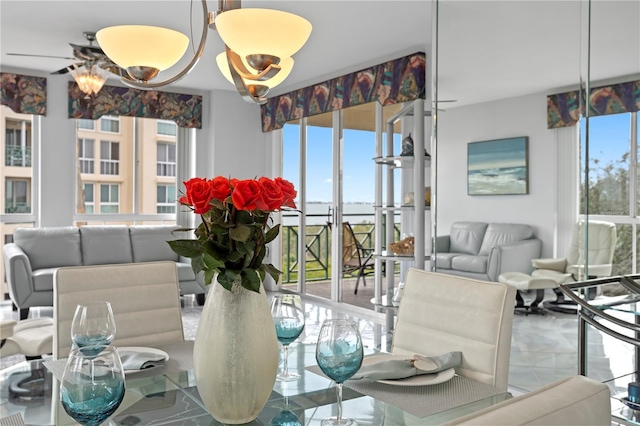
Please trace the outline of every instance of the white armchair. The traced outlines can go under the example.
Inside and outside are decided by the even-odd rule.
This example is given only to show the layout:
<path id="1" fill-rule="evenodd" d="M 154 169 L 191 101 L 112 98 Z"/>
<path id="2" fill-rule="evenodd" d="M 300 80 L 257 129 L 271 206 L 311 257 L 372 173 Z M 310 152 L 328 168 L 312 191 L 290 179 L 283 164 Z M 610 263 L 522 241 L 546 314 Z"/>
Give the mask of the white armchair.
<path id="1" fill-rule="evenodd" d="M 617 240 L 616 224 L 610 222 L 590 220 L 587 227 L 584 221 L 578 222 L 574 228 L 568 252 L 565 258 L 539 259 L 532 260 L 533 270 L 532 277 L 552 280 L 558 285 L 568 282 L 610 276 L 612 272 L 612 262 Z M 551 302 L 545 302 L 545 306 L 567 304 L 560 289 L 554 288 L 557 299 Z"/>

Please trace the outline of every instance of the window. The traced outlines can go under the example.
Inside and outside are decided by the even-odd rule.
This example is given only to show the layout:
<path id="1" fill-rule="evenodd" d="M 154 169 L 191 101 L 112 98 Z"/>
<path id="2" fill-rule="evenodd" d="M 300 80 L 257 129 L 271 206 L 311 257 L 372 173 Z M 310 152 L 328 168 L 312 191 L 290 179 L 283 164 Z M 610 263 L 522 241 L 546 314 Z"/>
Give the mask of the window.
<path id="1" fill-rule="evenodd" d="M 157 176 L 165 176 L 176 177 L 176 145 L 168 143 L 158 143 L 157 152 Z"/>
<path id="2" fill-rule="evenodd" d="M 158 120 L 157 123 L 157 134 L 159 135 L 174 136 L 174 138 L 177 134 L 177 126 L 174 122 L 170 121 L 162 120 Z"/>
<path id="3" fill-rule="evenodd" d="M 26 120 L 7 119 L 5 123 L 5 165 L 17 167 L 31 167 L 31 122 Z"/>
<path id="4" fill-rule="evenodd" d="M 92 131 L 95 130 L 95 122 L 94 120 L 84 119 L 78 119 L 77 121 L 77 125 L 79 129 L 90 130 Z"/>
<path id="5" fill-rule="evenodd" d="M 119 186 L 116 184 L 100 184 L 100 213 L 119 213 Z"/>
<path id="6" fill-rule="evenodd" d="M 31 213 L 29 202 L 28 193 L 29 181 L 22 179 L 6 179 L 5 206 L 5 213 Z"/>
<path id="7" fill-rule="evenodd" d="M 92 214 L 95 212 L 94 191 L 94 183 L 83 183 L 84 202 L 84 206 L 85 210 L 84 213 Z"/>
<path id="8" fill-rule="evenodd" d="M 176 213 L 176 189 L 175 185 L 157 185 L 157 213 L 162 214 L 172 213 Z"/>
<path id="9" fill-rule="evenodd" d="M 120 122 L 119 117 L 104 116 L 100 120 L 100 128 L 102 132 L 119 133 L 120 131 Z"/>
<path id="10" fill-rule="evenodd" d="M 93 139 L 89 139 L 80 138 L 78 141 L 78 159 L 80 168 L 80 172 L 86 174 L 94 174 L 94 160 L 95 156 L 94 151 L 94 146 L 95 142 Z"/>
<path id="11" fill-rule="evenodd" d="M 101 141 L 100 162 L 100 174 L 105 175 L 119 175 L 119 161 L 120 157 L 119 152 L 119 142 Z"/>

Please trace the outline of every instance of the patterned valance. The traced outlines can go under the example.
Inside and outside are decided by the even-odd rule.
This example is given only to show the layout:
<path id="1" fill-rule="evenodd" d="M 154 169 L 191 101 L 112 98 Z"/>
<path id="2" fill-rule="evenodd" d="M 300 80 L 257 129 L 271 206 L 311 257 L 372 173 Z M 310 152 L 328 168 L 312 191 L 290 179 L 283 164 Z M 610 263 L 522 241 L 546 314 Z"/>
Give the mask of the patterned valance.
<path id="1" fill-rule="evenodd" d="M 7 73 L 0 73 L 1 77 L 1 104 L 9 107 L 15 112 L 19 113 L 41 115 L 46 115 L 46 92 L 47 82 L 46 78 Z"/>
<path id="2" fill-rule="evenodd" d="M 282 128 L 287 121 L 298 119 L 375 101 L 385 105 L 409 101 L 425 97 L 426 65 L 426 58 L 424 53 L 420 52 L 412 55 L 394 60 L 314 85 L 271 98 L 261 108 L 263 132 L 274 130 Z"/>
<path id="3" fill-rule="evenodd" d="M 75 82 L 69 82 L 69 93 L 68 114 L 69 118 L 95 120 L 104 115 L 139 117 L 169 120 L 174 121 L 178 126 L 188 128 L 202 128 L 202 96 L 179 94 L 156 91 L 148 91 L 125 87 L 105 86 L 96 95 L 88 97 L 80 90 Z"/>
<path id="4" fill-rule="evenodd" d="M 590 110 L 588 115 L 595 116 L 622 113 L 627 113 L 640 111 L 640 80 L 629 82 L 599 87 L 591 89 L 589 99 Z M 549 129 L 556 128 L 573 126 L 579 121 L 580 113 L 579 90 L 547 96 L 547 117 Z"/>

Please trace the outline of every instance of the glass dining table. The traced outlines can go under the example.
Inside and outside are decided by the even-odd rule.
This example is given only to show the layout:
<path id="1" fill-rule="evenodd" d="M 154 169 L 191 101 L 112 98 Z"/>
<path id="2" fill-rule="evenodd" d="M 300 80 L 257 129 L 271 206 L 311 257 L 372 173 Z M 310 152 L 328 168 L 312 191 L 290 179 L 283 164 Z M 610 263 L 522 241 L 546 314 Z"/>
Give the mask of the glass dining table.
<path id="1" fill-rule="evenodd" d="M 347 381 L 343 393 L 343 414 L 357 420 L 359 425 L 420 425 L 439 424 L 495 404 L 511 397 L 510 393 L 470 379 L 456 375 L 443 383 L 418 386 L 397 386 L 358 381 Z M 126 396 L 118 410 L 105 424 L 110 425 L 219 425 L 207 411 L 198 393 L 191 365 L 192 341 L 159 347 L 171 356 L 165 366 L 126 375 Z M 293 382 L 276 382 L 269 400 L 257 419 L 248 424 L 255 425 L 319 425 L 322 419 L 336 414 L 336 393 L 332 381 L 319 372 L 315 360 L 315 345 L 303 343 L 291 344 L 288 368 L 299 373 L 300 379 Z M 52 363 L 64 363 L 60 361 L 43 362 L 38 360 L 23 362 L 0 371 L 0 419 L 13 415 L 21 416 L 28 425 L 75 425 L 60 406 L 57 377 L 60 373 L 60 364 L 57 369 L 51 367 Z M 376 352 L 368 349 L 369 354 Z"/>

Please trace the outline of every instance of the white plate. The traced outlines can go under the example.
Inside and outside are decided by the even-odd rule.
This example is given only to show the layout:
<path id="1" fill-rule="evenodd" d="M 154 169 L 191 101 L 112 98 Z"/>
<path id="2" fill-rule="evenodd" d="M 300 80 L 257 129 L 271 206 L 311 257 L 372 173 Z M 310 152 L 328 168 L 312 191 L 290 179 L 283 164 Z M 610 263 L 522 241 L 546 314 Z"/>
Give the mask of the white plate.
<path id="1" fill-rule="evenodd" d="M 377 380 L 377 382 L 390 385 L 401 386 L 418 386 L 433 385 L 445 382 L 453 378 L 455 374 L 455 368 L 451 368 L 434 374 L 426 374 L 409 377 L 404 379 L 386 380 Z M 364 358 L 363 365 L 371 365 L 382 361 L 391 360 L 402 360 L 411 358 L 411 355 L 396 355 L 390 354 L 388 355 L 377 355 Z"/>
<path id="2" fill-rule="evenodd" d="M 145 347 L 118 347 L 118 352 L 140 352 L 151 353 L 159 355 L 164 355 L 165 362 L 169 359 L 169 355 L 165 352 L 161 350 L 155 348 Z M 124 374 L 132 374 L 145 371 L 151 370 L 157 367 L 148 367 L 150 368 L 131 370 L 124 370 Z"/>

